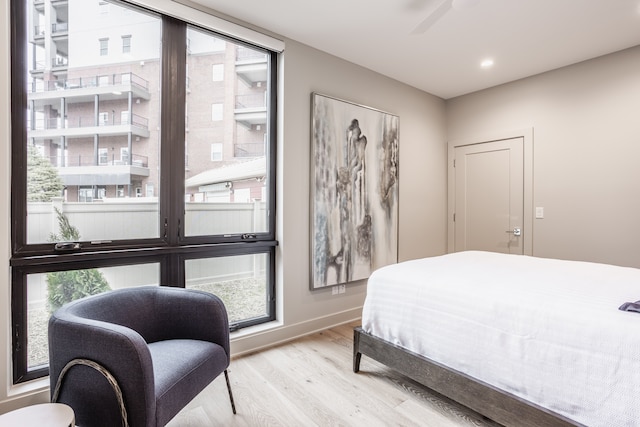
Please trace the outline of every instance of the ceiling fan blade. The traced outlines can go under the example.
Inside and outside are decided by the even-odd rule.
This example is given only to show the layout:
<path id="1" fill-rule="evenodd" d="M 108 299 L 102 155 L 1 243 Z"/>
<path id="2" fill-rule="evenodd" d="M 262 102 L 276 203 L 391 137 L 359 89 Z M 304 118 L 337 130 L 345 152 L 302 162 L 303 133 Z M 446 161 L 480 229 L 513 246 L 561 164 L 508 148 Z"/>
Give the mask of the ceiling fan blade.
<path id="1" fill-rule="evenodd" d="M 410 34 L 412 35 L 416 35 L 424 33 L 440 19 L 451 9 L 453 0 L 441 0 L 434 10 L 417 26 L 414 29 Z"/>

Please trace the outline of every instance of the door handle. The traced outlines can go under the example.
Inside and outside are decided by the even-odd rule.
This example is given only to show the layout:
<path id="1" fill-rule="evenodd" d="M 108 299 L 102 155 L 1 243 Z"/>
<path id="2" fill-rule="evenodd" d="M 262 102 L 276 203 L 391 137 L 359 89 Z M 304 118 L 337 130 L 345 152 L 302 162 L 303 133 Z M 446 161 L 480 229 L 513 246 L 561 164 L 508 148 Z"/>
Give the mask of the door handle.
<path id="1" fill-rule="evenodd" d="M 507 230 L 506 233 L 509 233 L 514 235 L 515 236 L 520 236 L 521 234 L 521 229 L 517 227 L 516 227 L 512 230 Z"/>

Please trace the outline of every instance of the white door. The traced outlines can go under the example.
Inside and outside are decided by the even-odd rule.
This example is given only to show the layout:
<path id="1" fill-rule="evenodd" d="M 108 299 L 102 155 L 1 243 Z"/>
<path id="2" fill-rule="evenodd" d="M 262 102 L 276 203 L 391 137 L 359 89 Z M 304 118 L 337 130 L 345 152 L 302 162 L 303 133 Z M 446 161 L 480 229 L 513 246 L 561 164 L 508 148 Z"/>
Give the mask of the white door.
<path id="1" fill-rule="evenodd" d="M 523 213 L 524 212 L 523 137 L 455 147 L 454 164 L 455 205 L 454 222 L 454 251 L 471 250 L 484 250 L 494 252 L 524 254 L 523 237 L 525 233 Z"/>

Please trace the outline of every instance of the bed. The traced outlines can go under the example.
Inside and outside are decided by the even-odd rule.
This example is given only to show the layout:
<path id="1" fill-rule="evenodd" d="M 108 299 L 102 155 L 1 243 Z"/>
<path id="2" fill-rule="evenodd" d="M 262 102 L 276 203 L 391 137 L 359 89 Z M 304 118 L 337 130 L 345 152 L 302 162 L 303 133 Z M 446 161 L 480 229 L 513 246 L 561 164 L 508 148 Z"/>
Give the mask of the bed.
<path id="1" fill-rule="evenodd" d="M 620 310 L 622 303 L 640 300 L 640 269 L 585 262 L 567 261 L 476 251 L 468 251 L 393 264 L 376 270 L 369 278 L 361 326 L 354 329 L 353 370 L 358 373 L 362 355 L 372 358 L 499 423 L 508 426 L 640 426 L 640 313 Z"/>

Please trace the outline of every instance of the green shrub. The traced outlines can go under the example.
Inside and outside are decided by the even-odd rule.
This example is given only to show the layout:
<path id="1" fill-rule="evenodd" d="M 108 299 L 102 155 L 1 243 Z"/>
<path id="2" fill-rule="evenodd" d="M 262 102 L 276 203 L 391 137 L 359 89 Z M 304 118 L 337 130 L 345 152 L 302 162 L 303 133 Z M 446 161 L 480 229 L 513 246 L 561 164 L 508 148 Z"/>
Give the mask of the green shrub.
<path id="1" fill-rule="evenodd" d="M 110 290 L 110 286 L 100 271 L 96 269 L 88 269 L 84 270 L 76 270 L 47 273 L 48 298 L 49 308 L 52 312 L 66 303 L 86 296 L 101 293 Z"/>
<path id="2" fill-rule="evenodd" d="M 88 269 L 84 270 L 76 270 L 55 272 L 47 273 L 46 277 L 48 293 L 48 302 L 49 310 L 52 312 L 59 308 L 66 303 L 83 297 L 100 293 L 107 291 L 111 289 L 107 281 L 101 272 L 96 269 Z M 50 241 L 54 242 L 67 241 L 77 241 L 81 238 L 78 229 L 70 224 L 68 218 L 56 208 L 55 210 L 57 217 L 60 230 L 60 235 L 53 233 L 50 236 Z"/>

